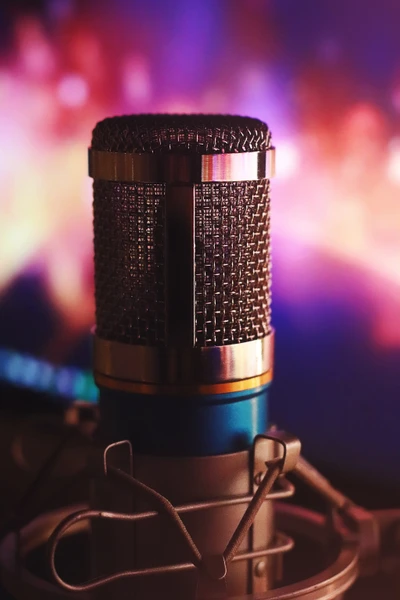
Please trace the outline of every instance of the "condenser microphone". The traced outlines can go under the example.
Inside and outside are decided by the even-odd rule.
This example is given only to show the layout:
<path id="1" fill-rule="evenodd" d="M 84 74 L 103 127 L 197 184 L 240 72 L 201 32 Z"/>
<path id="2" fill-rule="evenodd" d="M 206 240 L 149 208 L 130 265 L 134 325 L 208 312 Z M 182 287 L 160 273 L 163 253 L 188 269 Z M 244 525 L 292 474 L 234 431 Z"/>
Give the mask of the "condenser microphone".
<path id="1" fill-rule="evenodd" d="M 268 428 L 268 388 L 272 379 L 273 335 L 271 327 L 270 180 L 274 170 L 274 151 L 268 126 L 257 119 L 235 116 L 201 115 L 134 115 L 106 119 L 95 126 L 89 153 L 89 172 L 93 180 L 96 325 L 94 340 L 94 376 L 100 390 L 101 425 L 110 442 L 127 438 L 133 445 L 135 476 L 177 503 L 253 493 L 254 439 Z M 213 555 L 222 552 L 245 508 L 242 504 L 185 516 L 185 523 L 202 552 Z M 140 566 L 166 563 L 172 557 L 184 559 L 177 549 L 155 547 L 154 540 L 168 533 L 156 533 L 143 523 L 134 530 L 136 561 Z M 245 561 L 230 570 L 230 590 L 237 593 L 268 589 L 273 577 L 265 559 L 258 578 L 248 575 L 255 561 Z M 257 519 L 264 525 L 255 533 L 247 535 L 241 547 L 246 551 L 265 549 L 274 537 L 271 506 L 265 505 Z M 102 541 L 96 547 L 110 546 Z"/>
<path id="2" fill-rule="evenodd" d="M 100 389 L 100 402 L 105 421 L 119 439 L 125 436 L 132 440 L 135 451 L 165 455 L 212 455 L 248 449 L 256 435 L 266 431 L 268 387 L 272 376 L 272 352 L 273 338 L 270 320 L 270 180 L 274 167 L 274 152 L 268 127 L 259 120 L 241 117 L 202 115 L 140 115 L 106 119 L 95 126 L 89 153 L 90 174 L 94 180 L 94 226 L 96 325 L 94 356 L 95 377 Z"/>
<path id="3" fill-rule="evenodd" d="M 94 180 L 94 224 L 96 323 L 94 334 L 94 374 L 100 390 L 100 427 L 91 444 L 85 471 L 89 479 L 90 497 L 84 505 L 63 507 L 40 514 L 26 525 L 16 521 L 0 542 L 0 573 L 2 582 L 16 600 L 30 598 L 108 600 L 131 598 L 138 600 L 246 600 L 339 600 L 366 597 L 376 584 L 385 595 L 391 580 L 397 587 L 400 558 L 398 543 L 399 510 L 368 512 L 341 493 L 300 455 L 300 440 L 268 424 L 268 390 L 272 377 L 273 334 L 270 321 L 270 243 L 269 182 L 274 170 L 274 153 L 267 125 L 255 119 L 232 116 L 186 115 L 139 115 L 106 119 L 95 126 L 89 156 L 89 171 Z M 295 486 L 283 476 L 290 470 L 327 505 L 324 515 L 276 500 L 291 497 Z M 54 457 L 44 465 L 27 497 L 44 478 Z M 355 581 L 355 596 L 344 596 Z"/>

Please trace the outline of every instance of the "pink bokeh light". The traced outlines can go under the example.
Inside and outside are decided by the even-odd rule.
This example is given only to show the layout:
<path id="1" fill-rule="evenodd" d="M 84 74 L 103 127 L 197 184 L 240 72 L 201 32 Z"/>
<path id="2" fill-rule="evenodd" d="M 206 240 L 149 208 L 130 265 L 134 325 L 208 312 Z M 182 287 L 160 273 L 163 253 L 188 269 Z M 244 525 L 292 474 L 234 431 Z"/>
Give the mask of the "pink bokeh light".
<path id="1" fill-rule="evenodd" d="M 40 262 L 50 303 L 58 312 L 62 331 L 75 335 L 88 330 L 94 321 L 92 261 L 92 217 L 86 153 L 92 127 L 102 117 L 129 112 L 240 112 L 266 119 L 277 133 L 274 139 L 278 150 L 278 175 L 273 187 L 274 251 L 285 268 L 286 281 L 280 276 L 275 292 L 301 305 L 322 286 L 335 290 L 337 273 L 321 282 L 319 265 L 325 256 L 349 266 L 356 275 L 352 285 L 359 286 L 371 310 L 370 336 L 380 346 L 400 346 L 400 326 L 392 326 L 400 307 L 400 145 L 384 111 L 370 102 L 353 101 L 348 92 L 350 85 L 345 71 L 339 72 L 336 93 L 327 99 L 323 82 L 313 71 L 295 76 L 291 84 L 299 119 L 283 118 L 285 105 L 267 58 L 258 59 L 249 51 L 240 62 L 228 65 L 232 75 L 222 75 L 227 58 L 223 51 L 209 78 L 201 80 L 197 90 L 171 89 L 160 94 L 162 53 L 156 61 L 144 49 L 145 32 L 136 28 L 137 36 L 126 36 L 120 21 L 97 18 L 97 29 L 90 25 L 89 19 L 69 8 L 63 11 L 50 32 L 34 17 L 16 19 L 13 45 L 0 64 L 0 173 L 2 192 L 0 199 L 0 295 L 6 291 L 16 277 Z M 325 60 L 336 65 L 342 53 L 337 41 L 328 40 L 320 46 Z M 398 106 L 398 87 L 393 88 L 391 102 Z M 277 49 L 271 41 L 270 65 Z"/>

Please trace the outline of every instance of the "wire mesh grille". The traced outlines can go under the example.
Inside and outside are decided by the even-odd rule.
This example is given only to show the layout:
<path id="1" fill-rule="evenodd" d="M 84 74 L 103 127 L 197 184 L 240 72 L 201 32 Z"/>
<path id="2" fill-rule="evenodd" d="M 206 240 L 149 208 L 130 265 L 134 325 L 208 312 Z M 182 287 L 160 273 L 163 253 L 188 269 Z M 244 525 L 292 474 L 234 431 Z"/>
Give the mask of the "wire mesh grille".
<path id="1" fill-rule="evenodd" d="M 192 152 L 204 154 L 211 153 L 224 153 L 261 151 L 267 149 L 270 144 L 270 132 L 266 124 L 257 119 L 227 115 L 162 115 L 146 114 L 144 115 L 132 115 L 108 118 L 98 123 L 93 131 L 92 140 L 92 149 L 97 150 L 119 152 Z"/>
<path id="2" fill-rule="evenodd" d="M 96 313 L 97 333 L 101 338 L 135 344 L 150 345 L 163 345 L 165 341 L 164 239 L 164 214 L 165 184 L 127 184 L 96 180 L 93 187 L 94 193 L 94 233 Z"/>
<path id="3" fill-rule="evenodd" d="M 249 341 L 263 337 L 270 332 L 270 289 L 271 279 L 270 242 L 269 179 L 261 182 L 208 183 L 196 186 L 195 227 L 195 280 L 196 346 L 223 345 Z"/>
<path id="4" fill-rule="evenodd" d="M 260 182 L 206 183 L 195 186 L 195 334 L 196 346 L 224 345 L 249 341 L 263 337 L 270 332 L 270 294 L 271 290 L 269 180 Z M 94 182 L 94 222 L 95 276 L 97 333 L 101 338 L 136 344 L 166 345 L 164 226 L 165 184 L 125 184 L 98 180 Z"/>
<path id="5" fill-rule="evenodd" d="M 195 342 L 197 346 L 222 345 L 250 341 L 270 333 L 270 275 L 269 180 L 259 182 L 207 183 L 195 185 L 195 257 L 194 274 L 195 296 Z M 166 277 L 168 258 L 165 254 L 165 232 L 166 184 L 132 184 L 95 180 L 94 185 L 94 215 L 95 283 L 97 332 L 100 337 L 132 344 L 167 345 L 166 328 Z M 119 152 L 169 152 L 200 153 L 249 152 L 266 150 L 271 144 L 270 132 L 266 124 L 256 119 L 223 115 L 133 115 L 104 119 L 93 129 L 92 149 Z"/>

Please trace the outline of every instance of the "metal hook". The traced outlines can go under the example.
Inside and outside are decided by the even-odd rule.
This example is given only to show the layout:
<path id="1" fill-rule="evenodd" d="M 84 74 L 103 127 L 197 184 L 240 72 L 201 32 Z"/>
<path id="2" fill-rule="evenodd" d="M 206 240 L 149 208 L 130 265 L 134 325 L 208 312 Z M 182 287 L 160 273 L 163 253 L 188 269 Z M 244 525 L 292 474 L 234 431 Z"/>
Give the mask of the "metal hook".
<path id="1" fill-rule="evenodd" d="M 108 473 L 108 466 L 107 461 L 109 453 L 112 449 L 125 445 L 127 445 L 129 449 L 129 475 L 133 477 L 133 454 L 132 445 L 129 440 L 123 440 L 111 444 L 106 447 L 103 454 L 103 459 L 104 473 L 107 477 Z"/>

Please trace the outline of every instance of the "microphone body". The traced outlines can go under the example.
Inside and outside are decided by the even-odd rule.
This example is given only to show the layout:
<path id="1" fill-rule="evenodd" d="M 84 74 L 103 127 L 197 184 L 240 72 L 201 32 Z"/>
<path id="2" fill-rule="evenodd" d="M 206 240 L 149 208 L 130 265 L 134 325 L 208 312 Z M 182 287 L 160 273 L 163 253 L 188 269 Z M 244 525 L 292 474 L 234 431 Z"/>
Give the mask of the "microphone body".
<path id="1" fill-rule="evenodd" d="M 91 488 L 90 506 L 69 506 L 41 514 L 25 525 L 18 515 L 6 528 L 0 544 L 1 580 L 14 597 L 66 598 L 66 594 L 102 600 L 113 598 L 209 600 L 213 598 L 342 599 L 359 575 L 368 577 L 353 589 L 363 594 L 377 585 L 386 593 L 397 583 L 391 576 L 400 561 L 395 541 L 399 519 L 399 510 L 368 512 L 341 493 L 301 456 L 298 438 L 268 426 L 268 390 L 272 377 L 273 334 L 270 325 L 269 179 L 273 171 L 273 151 L 267 126 L 259 121 L 237 117 L 194 115 L 140 115 L 107 119 L 96 126 L 89 155 L 89 170 L 94 179 L 94 227 L 96 310 L 96 329 L 94 337 L 94 373 L 100 392 L 100 428 L 92 441 L 86 466 Z M 284 476 L 291 471 L 327 505 L 326 515 L 274 501 L 292 496 L 295 488 Z M 32 494 L 44 482 L 66 442 L 62 443 L 46 462 L 25 496 Z M 66 544 L 59 554 L 61 540 Z"/>
<path id="2" fill-rule="evenodd" d="M 253 118 L 204 115 L 140 115 L 105 119 L 94 128 L 89 157 L 89 171 L 94 180 L 94 224 L 96 327 L 94 339 L 94 375 L 100 390 L 100 416 L 104 435 L 110 442 L 128 438 L 133 446 L 135 476 L 169 498 L 175 504 L 254 493 L 254 438 L 268 428 L 268 389 L 272 378 L 273 338 L 270 322 L 270 246 L 269 179 L 272 174 L 274 154 L 267 125 Z M 138 523 L 130 532 L 99 533 L 104 548 L 104 534 L 119 550 L 113 554 L 115 564 L 155 565 L 186 559 L 179 545 L 161 543 L 172 536 L 167 524 Z M 246 507 L 237 505 L 184 516 L 184 522 L 203 553 L 210 555 L 221 553 Z M 254 586 L 251 561 L 243 561 L 231 568 L 227 585 L 234 594 L 267 589 L 271 586 L 271 567 L 266 567 Z M 251 532 L 243 544 L 244 550 L 266 548 L 273 538 L 272 508 L 267 503 L 257 518 L 263 534 Z M 97 489 L 93 502 L 105 509 L 132 509 L 130 499 L 107 498 Z M 138 597 L 147 597 L 151 588 L 148 584 Z M 100 557 L 95 570 L 103 572 L 104 565 Z M 136 501 L 135 509 L 146 508 Z"/>

